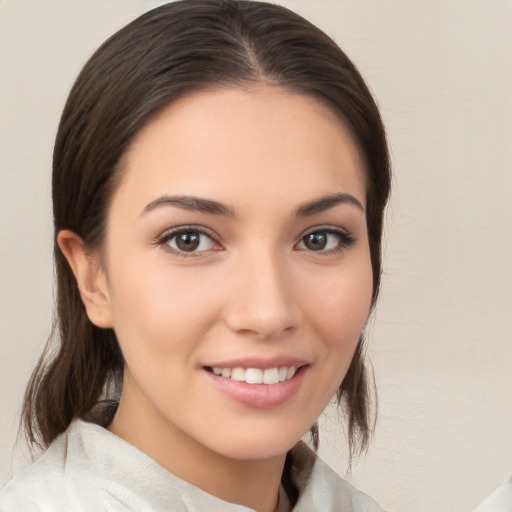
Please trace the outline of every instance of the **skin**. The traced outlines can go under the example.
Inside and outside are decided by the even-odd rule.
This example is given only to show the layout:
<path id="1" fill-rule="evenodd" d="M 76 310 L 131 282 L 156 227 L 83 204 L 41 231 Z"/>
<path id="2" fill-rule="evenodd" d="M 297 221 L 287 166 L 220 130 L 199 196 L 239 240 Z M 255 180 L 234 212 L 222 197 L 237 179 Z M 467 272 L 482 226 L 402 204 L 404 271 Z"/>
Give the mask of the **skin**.
<path id="1" fill-rule="evenodd" d="M 97 326 L 114 328 L 126 362 L 121 402 L 109 430 L 142 450 L 174 474 L 223 499 L 263 511 L 274 511 L 286 453 L 309 429 L 330 400 L 346 374 L 370 308 L 372 278 L 365 213 L 365 167 L 357 147 L 345 126 L 327 107 L 314 99 L 276 87 L 258 86 L 251 89 L 232 88 L 196 93 L 170 105 L 140 131 L 122 162 L 121 181 L 110 204 L 105 241 L 99 252 L 87 253 L 78 237 L 69 231 L 60 232 L 58 240 L 75 273 L 89 317 Z M 304 361 L 299 389 L 279 406 L 263 408 L 241 404 L 215 387 L 205 366 L 238 358 L 269 359 L 286 356 Z M 162 239 L 166 232 L 181 226 L 205 229 L 198 252 L 178 252 L 175 239 Z M 191 196 L 221 203 L 228 214 L 198 211 L 166 202 L 161 196 Z M 327 233 L 327 250 L 313 250 L 304 244 L 304 235 L 312 229 L 325 234 L 327 229 L 350 234 L 351 244 L 335 233 Z M 343 200 L 325 203 L 315 211 L 296 215 L 301 206 L 340 193 Z"/>

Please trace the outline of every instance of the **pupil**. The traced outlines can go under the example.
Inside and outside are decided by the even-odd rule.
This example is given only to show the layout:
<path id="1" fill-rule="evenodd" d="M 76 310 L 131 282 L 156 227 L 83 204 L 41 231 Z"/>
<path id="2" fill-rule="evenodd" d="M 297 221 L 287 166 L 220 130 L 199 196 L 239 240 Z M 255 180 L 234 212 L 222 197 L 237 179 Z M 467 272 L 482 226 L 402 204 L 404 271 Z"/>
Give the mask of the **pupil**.
<path id="1" fill-rule="evenodd" d="M 180 234 L 177 238 L 176 243 L 179 248 L 184 251 L 193 251 L 198 247 L 200 242 L 200 238 L 198 234 L 190 232 Z"/>
<path id="2" fill-rule="evenodd" d="M 327 237 L 325 233 L 310 233 L 305 237 L 304 242 L 307 248 L 314 250 L 320 250 L 324 249 L 327 243 Z"/>

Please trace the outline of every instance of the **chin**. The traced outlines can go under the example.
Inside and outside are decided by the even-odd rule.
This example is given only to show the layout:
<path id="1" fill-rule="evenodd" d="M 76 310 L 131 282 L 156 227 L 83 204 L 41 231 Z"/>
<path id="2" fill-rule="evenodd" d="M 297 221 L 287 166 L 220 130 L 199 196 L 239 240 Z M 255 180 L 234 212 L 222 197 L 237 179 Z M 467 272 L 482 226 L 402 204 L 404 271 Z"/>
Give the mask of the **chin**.
<path id="1" fill-rule="evenodd" d="M 282 429 L 271 429 L 248 432 L 241 436 L 240 433 L 226 436 L 224 439 L 219 439 L 215 447 L 211 446 L 211 449 L 229 458 L 239 460 L 259 460 L 268 459 L 285 455 L 295 444 L 301 440 L 304 435 L 308 430 L 304 432 L 295 431 L 291 432 L 287 432 Z"/>

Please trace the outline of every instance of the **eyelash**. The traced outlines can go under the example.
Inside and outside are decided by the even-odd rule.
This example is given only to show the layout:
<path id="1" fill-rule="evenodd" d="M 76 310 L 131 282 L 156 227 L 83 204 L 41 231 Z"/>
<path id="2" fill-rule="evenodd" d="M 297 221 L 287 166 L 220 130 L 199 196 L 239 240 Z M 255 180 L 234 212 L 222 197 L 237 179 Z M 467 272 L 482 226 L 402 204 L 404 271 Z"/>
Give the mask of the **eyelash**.
<path id="1" fill-rule="evenodd" d="M 212 250 L 221 252 L 222 248 L 216 236 L 210 231 L 198 226 L 191 225 L 177 227 L 165 232 L 155 239 L 154 244 L 162 247 L 174 255 L 182 258 L 201 257 Z M 356 240 L 351 234 L 344 230 L 339 228 L 325 227 L 315 227 L 302 234 L 299 240 L 294 246 L 295 247 L 301 244 L 305 245 L 305 239 L 310 235 L 316 234 L 317 235 L 332 235 L 338 238 L 338 242 L 335 247 L 325 250 L 320 250 L 316 251 L 305 247 L 299 249 L 301 250 L 324 256 L 340 252 L 348 248 L 354 244 Z M 197 234 L 201 236 L 205 236 L 210 239 L 213 245 L 219 247 L 198 251 L 184 251 L 169 246 L 169 242 L 175 238 L 180 234 L 187 234 L 185 233 Z"/>
<path id="2" fill-rule="evenodd" d="M 202 257 L 207 252 L 211 250 L 222 250 L 216 236 L 210 231 L 198 226 L 191 225 L 189 226 L 181 226 L 165 232 L 155 240 L 155 245 L 160 246 L 174 255 L 181 258 L 198 257 Z M 188 233 L 198 234 L 202 236 L 205 236 L 211 240 L 214 246 L 220 247 L 217 249 L 211 249 L 199 251 L 184 251 L 170 247 L 168 243 L 180 234 L 185 234 Z"/>
<path id="3" fill-rule="evenodd" d="M 307 236 L 314 234 L 318 235 L 319 234 L 333 235 L 338 238 L 338 242 L 335 247 L 325 250 L 313 251 L 315 250 L 301 249 L 313 253 L 319 254 L 321 256 L 326 256 L 332 254 L 338 253 L 348 248 L 354 244 L 357 240 L 351 234 L 341 228 L 325 227 L 315 227 L 305 232 L 300 238 L 296 245 L 301 244 L 305 244 L 305 240 Z"/>

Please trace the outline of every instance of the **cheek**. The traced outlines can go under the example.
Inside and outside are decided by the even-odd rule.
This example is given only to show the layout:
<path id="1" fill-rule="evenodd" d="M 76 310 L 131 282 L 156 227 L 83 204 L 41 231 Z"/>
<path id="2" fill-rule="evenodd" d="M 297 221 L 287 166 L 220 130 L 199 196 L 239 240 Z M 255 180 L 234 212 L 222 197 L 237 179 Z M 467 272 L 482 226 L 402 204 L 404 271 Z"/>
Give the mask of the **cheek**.
<path id="1" fill-rule="evenodd" d="M 301 291 L 301 299 L 307 327 L 306 337 L 308 345 L 315 348 L 315 355 L 310 377 L 312 384 L 309 389 L 306 402 L 312 405 L 310 419 L 312 424 L 335 394 L 345 377 L 351 362 L 369 313 L 372 291 L 372 274 L 370 260 L 363 253 L 336 267 L 318 268 L 313 277 L 311 273 L 304 274 L 309 276 Z"/>
<path id="2" fill-rule="evenodd" d="M 372 291 L 372 271 L 369 259 L 364 258 L 354 264 L 326 275 L 325 279 L 321 279 L 321 274 L 317 273 L 315 281 L 316 285 L 307 287 L 315 291 L 306 295 L 312 324 L 328 348 L 332 346 L 334 348 L 347 345 L 347 351 L 351 345 L 354 350 L 362 330 L 368 318 L 370 308 Z"/>
<path id="3" fill-rule="evenodd" d="M 110 273 L 110 295 L 114 328 L 123 352 L 134 351 L 140 353 L 153 349 L 148 355 L 158 356 L 165 352 L 174 352 L 179 349 L 190 350 L 194 349 L 194 343 L 210 326 L 217 316 L 216 286 L 205 276 L 196 269 L 188 268 L 175 269 L 158 262 L 151 262 L 147 265 L 142 266 L 134 259 L 125 265 L 118 264 Z"/>

